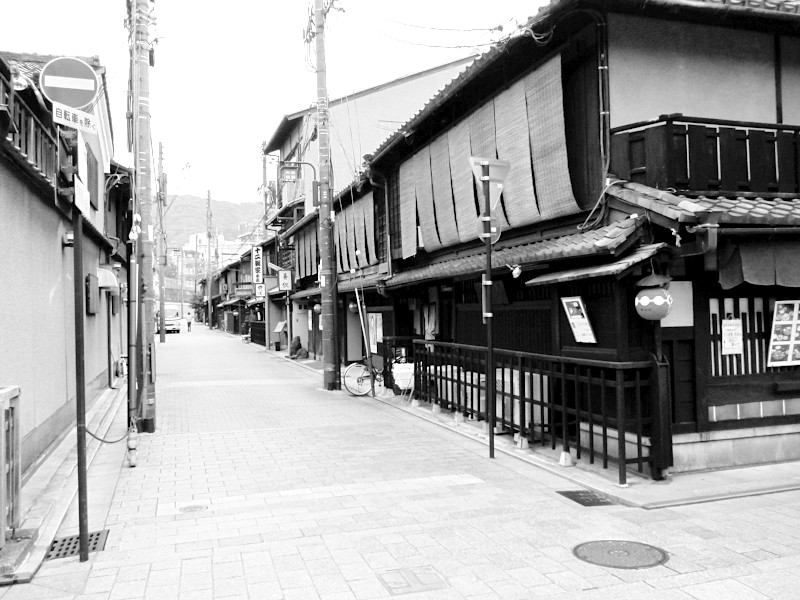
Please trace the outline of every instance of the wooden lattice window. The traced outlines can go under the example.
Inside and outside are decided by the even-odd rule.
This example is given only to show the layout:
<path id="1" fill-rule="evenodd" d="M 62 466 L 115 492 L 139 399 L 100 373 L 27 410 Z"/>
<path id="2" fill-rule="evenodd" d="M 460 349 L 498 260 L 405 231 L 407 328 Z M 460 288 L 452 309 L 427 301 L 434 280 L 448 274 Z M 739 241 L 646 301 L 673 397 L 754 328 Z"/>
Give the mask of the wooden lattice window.
<path id="1" fill-rule="evenodd" d="M 774 306 L 776 298 L 753 296 L 751 297 L 727 297 L 709 298 L 711 375 L 715 377 L 760 375 L 770 373 L 786 371 L 800 371 L 800 367 L 767 367 L 767 357 Z M 743 354 L 722 355 L 722 320 L 726 318 L 742 319 Z"/>

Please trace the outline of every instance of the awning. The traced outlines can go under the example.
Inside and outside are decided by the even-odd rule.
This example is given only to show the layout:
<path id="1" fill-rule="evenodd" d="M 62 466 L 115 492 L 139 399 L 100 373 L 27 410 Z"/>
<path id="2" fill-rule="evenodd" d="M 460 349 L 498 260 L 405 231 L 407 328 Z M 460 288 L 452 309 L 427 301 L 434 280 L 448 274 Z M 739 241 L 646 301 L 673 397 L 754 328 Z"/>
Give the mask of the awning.
<path id="1" fill-rule="evenodd" d="M 641 246 L 625 257 L 611 263 L 560 271 L 539 276 L 525 283 L 530 286 L 557 283 L 606 276 L 614 276 L 621 277 L 628 270 L 653 256 L 668 245 L 664 243 L 658 243 Z"/>
<path id="2" fill-rule="evenodd" d="M 312 288 L 301 290 L 293 294 L 289 297 L 294 300 L 297 299 L 307 298 L 308 297 L 321 295 L 321 288 L 316 287 Z"/>
<path id="3" fill-rule="evenodd" d="M 229 306 L 234 304 L 238 304 L 239 302 L 243 302 L 246 300 L 243 298 L 234 298 L 226 301 L 220 304 L 222 305 L 219 306 Z"/>
<path id="4" fill-rule="evenodd" d="M 761 286 L 800 287 L 800 242 L 793 240 L 778 240 L 764 238 L 760 240 L 750 240 L 733 243 L 727 242 L 719 247 L 719 283 L 723 289 L 730 289 L 745 282 Z"/>
<path id="5" fill-rule="evenodd" d="M 267 295 L 270 297 L 275 297 L 282 296 L 286 294 L 286 291 L 282 290 L 280 290 L 277 286 L 272 288 L 267 291 Z"/>
<path id="6" fill-rule="evenodd" d="M 250 307 L 260 303 L 264 303 L 265 302 L 265 298 L 255 298 L 248 300 L 246 304 L 248 308 L 249 307 Z"/>
<path id="7" fill-rule="evenodd" d="M 355 277 L 338 283 L 338 292 L 349 292 L 357 289 L 374 289 L 383 284 L 389 276 L 385 274 L 363 277 Z"/>
<path id="8" fill-rule="evenodd" d="M 627 218 L 596 229 L 543 240 L 536 240 L 525 243 L 513 242 L 503 245 L 502 238 L 492 253 L 492 269 L 501 269 L 508 265 L 529 265 L 562 259 L 595 256 L 614 256 L 619 254 L 638 240 L 639 227 L 644 221 L 643 217 Z M 462 254 L 455 254 L 427 265 L 399 272 L 385 282 L 391 288 L 403 285 L 420 283 L 425 281 L 481 274 L 485 268 L 485 252 L 481 249 Z"/>
<path id="9" fill-rule="evenodd" d="M 101 265 L 97 268 L 98 288 L 108 288 L 112 293 L 119 292 L 119 282 L 116 275 L 112 269 Z"/>

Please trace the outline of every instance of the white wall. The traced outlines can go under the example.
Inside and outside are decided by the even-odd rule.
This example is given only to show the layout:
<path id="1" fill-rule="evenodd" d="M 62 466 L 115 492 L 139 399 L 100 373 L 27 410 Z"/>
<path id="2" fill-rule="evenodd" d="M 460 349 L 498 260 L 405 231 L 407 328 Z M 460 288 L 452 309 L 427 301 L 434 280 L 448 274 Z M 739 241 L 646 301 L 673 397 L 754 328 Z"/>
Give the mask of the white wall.
<path id="1" fill-rule="evenodd" d="M 624 15 L 610 15 L 608 27 L 611 127 L 657 118 L 660 114 L 681 113 L 686 116 L 776 123 L 776 100 L 773 37 L 767 34 L 693 24 L 659 21 Z M 800 101 L 795 101 L 794 112 L 800 107 Z"/>

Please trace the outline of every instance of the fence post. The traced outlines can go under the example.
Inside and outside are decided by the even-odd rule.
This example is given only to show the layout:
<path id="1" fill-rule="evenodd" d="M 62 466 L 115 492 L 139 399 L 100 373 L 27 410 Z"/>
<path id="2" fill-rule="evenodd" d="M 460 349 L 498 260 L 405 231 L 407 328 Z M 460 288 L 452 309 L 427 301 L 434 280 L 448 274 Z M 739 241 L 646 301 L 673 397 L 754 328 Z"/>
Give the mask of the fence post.
<path id="1" fill-rule="evenodd" d="M 618 444 L 618 481 L 620 486 L 627 487 L 627 474 L 626 470 L 627 466 L 626 453 L 626 426 L 625 422 L 626 418 L 625 401 L 624 372 L 618 368 L 616 370 L 616 413 Z"/>
<path id="2" fill-rule="evenodd" d="M 666 359 L 659 360 L 654 355 L 652 359 L 653 367 L 651 373 L 651 408 L 652 422 L 650 460 L 651 477 L 656 480 L 664 479 L 664 471 L 673 465 L 673 453 L 671 424 L 672 420 L 671 411 L 671 400 L 669 370 L 670 366 Z"/>

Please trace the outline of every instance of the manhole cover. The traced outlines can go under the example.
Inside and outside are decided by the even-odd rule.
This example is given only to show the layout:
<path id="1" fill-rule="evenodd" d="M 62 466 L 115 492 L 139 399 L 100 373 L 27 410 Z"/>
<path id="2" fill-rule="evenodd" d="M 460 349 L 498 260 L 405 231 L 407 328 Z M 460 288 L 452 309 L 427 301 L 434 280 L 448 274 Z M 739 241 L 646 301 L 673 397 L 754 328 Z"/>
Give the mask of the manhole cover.
<path id="1" fill-rule="evenodd" d="M 613 505 L 613 503 L 603 496 L 592 491 L 586 490 L 574 490 L 570 491 L 558 491 L 557 493 L 584 506 L 598 506 Z"/>
<path id="2" fill-rule="evenodd" d="M 668 554 L 663 550 L 653 546 L 637 542 L 617 540 L 604 540 L 583 543 L 573 549 L 574 556 L 582 560 L 597 565 L 615 568 L 630 569 L 639 569 L 648 568 L 663 564 L 669 559 Z"/>
<path id="3" fill-rule="evenodd" d="M 178 510 L 182 513 L 186 513 L 199 512 L 204 511 L 208 509 L 208 507 L 204 505 L 189 505 L 182 507 Z"/>
<path id="4" fill-rule="evenodd" d="M 447 582 L 431 566 L 422 566 L 418 567 L 395 569 L 378 574 L 379 578 L 391 595 L 397 595 L 409 593 L 415 593 L 442 589 L 447 587 Z"/>
<path id="5" fill-rule="evenodd" d="M 61 538 L 57 538 L 53 540 L 45 560 L 55 559 L 78 555 L 80 552 L 80 534 Z M 109 530 L 88 533 L 88 551 L 90 552 L 103 550 L 105 546 Z"/>

